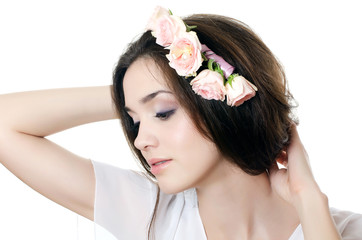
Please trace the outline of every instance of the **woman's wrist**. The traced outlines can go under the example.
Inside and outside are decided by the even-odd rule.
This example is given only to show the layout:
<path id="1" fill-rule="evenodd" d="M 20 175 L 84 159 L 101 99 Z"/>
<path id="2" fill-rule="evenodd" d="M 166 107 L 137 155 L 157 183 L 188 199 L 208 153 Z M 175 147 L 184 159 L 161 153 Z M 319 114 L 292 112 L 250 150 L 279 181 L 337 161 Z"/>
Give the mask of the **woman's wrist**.
<path id="1" fill-rule="evenodd" d="M 326 195 L 320 190 L 319 186 L 315 183 L 310 183 L 308 187 L 304 187 L 303 189 L 299 189 L 298 191 L 294 193 L 294 199 L 293 203 L 298 212 L 303 211 L 304 207 L 313 203 L 317 203 L 314 201 L 318 201 L 321 205 L 323 202 L 324 206 L 326 203 L 328 206 L 328 199 Z"/>
<path id="2" fill-rule="evenodd" d="M 341 239 L 340 235 L 337 230 L 333 219 L 330 213 L 328 199 L 326 195 L 318 189 L 313 189 L 307 190 L 298 194 L 295 200 L 295 207 L 298 213 L 303 230 L 304 235 L 305 239 L 322 239 L 337 240 Z"/>
<path id="3" fill-rule="evenodd" d="M 303 217 L 306 213 L 308 214 L 310 210 L 314 208 L 319 209 L 323 208 L 324 209 L 329 209 L 328 198 L 325 194 L 318 189 L 314 189 L 312 190 L 306 190 L 302 192 L 298 193 L 294 199 L 294 205 L 300 217 Z"/>

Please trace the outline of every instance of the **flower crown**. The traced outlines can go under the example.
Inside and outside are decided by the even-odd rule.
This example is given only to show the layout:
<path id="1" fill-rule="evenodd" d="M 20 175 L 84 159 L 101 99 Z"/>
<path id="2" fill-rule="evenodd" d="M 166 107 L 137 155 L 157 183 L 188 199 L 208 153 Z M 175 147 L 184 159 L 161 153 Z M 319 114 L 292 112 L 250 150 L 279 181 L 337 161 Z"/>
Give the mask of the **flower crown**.
<path id="1" fill-rule="evenodd" d="M 169 65 L 176 70 L 177 74 L 181 76 L 189 77 L 193 76 L 194 78 L 190 83 L 194 92 L 205 99 L 211 100 L 211 99 L 224 101 L 227 97 L 227 104 L 231 106 L 238 106 L 256 95 L 257 87 L 251 83 L 242 76 L 236 73 L 233 74 L 234 67 L 229 64 L 221 57 L 217 55 L 206 46 L 201 44 L 195 31 L 190 31 L 197 26 L 189 26 L 183 22 L 181 18 L 174 15 L 170 10 L 157 6 L 147 26 L 147 30 L 151 30 L 153 35 L 156 39 L 156 43 L 171 51 L 166 56 L 169 61 Z M 208 61 L 208 68 L 197 74 L 198 69 L 201 67 L 203 61 Z"/>

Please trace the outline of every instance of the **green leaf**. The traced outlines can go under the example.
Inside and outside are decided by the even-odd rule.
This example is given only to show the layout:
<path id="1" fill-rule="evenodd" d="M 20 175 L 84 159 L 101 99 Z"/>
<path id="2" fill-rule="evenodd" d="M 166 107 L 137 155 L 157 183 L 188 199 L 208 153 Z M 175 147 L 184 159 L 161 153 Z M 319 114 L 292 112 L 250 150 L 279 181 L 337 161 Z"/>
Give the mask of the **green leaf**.
<path id="1" fill-rule="evenodd" d="M 203 61 L 207 61 L 208 59 L 202 51 L 201 54 Z"/>
<path id="2" fill-rule="evenodd" d="M 193 29 L 198 27 L 196 26 L 190 26 L 185 23 L 187 33 L 188 32 L 189 32 Z"/>
<path id="3" fill-rule="evenodd" d="M 239 74 L 235 73 L 236 74 L 231 74 L 228 78 L 226 84 L 230 84 L 231 88 L 232 87 L 232 83 L 235 77 L 239 76 Z"/>
<path id="4" fill-rule="evenodd" d="M 209 59 L 208 64 L 208 68 L 213 71 L 214 71 L 213 64 L 215 61 L 214 59 Z"/>
<path id="5" fill-rule="evenodd" d="M 221 68 L 219 63 L 215 62 L 216 67 L 215 67 L 214 71 L 218 72 L 222 77 L 223 79 L 223 84 L 227 83 L 226 82 L 225 80 L 226 80 L 224 76 L 224 72 Z"/>

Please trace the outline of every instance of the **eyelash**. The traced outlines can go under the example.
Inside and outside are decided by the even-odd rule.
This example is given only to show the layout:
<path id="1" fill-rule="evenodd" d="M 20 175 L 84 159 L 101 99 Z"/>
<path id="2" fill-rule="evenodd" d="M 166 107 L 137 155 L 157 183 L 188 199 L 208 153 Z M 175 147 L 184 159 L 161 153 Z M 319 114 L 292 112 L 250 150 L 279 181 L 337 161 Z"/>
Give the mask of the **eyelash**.
<path id="1" fill-rule="evenodd" d="M 166 120 L 170 117 L 175 113 L 176 109 L 172 109 L 174 110 L 171 110 L 163 112 L 156 113 L 155 117 L 160 119 L 161 120 Z M 132 127 L 132 131 L 135 133 L 138 133 L 140 122 L 135 122 L 137 123 L 134 123 Z"/>
<path id="2" fill-rule="evenodd" d="M 166 120 L 175 113 L 176 109 L 172 109 L 174 110 L 165 111 L 165 112 L 156 113 L 155 117 L 160 119 L 161 120 Z"/>

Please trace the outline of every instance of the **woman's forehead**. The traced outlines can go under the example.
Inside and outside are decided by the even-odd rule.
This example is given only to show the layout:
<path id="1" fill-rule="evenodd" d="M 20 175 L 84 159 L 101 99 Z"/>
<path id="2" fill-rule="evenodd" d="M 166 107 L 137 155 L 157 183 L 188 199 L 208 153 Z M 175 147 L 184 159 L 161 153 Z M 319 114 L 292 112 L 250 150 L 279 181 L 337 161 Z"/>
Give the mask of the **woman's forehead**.
<path id="1" fill-rule="evenodd" d="M 133 62 L 127 70 L 123 82 L 123 87 L 125 99 L 126 103 L 128 101 L 134 102 L 133 101 L 141 99 L 153 92 L 156 92 L 161 90 L 165 90 L 169 91 L 169 89 L 167 88 L 164 76 L 161 71 L 157 64 L 151 59 L 147 58 L 141 58 Z"/>

